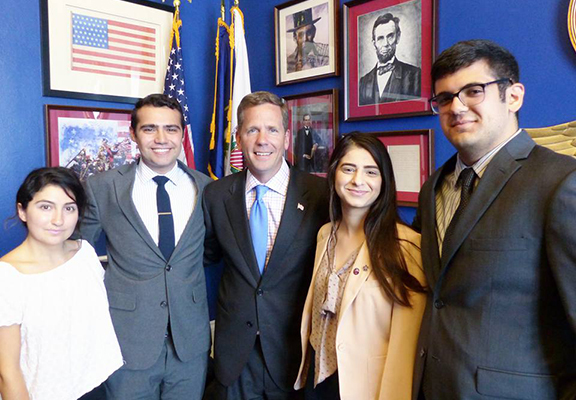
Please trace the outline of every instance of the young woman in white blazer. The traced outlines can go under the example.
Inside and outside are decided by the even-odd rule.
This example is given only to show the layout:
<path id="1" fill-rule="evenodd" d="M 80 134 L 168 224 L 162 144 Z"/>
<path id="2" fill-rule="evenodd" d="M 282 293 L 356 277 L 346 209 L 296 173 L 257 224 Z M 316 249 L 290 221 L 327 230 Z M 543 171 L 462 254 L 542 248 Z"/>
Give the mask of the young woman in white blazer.
<path id="1" fill-rule="evenodd" d="M 303 357 L 295 388 L 304 390 L 306 399 L 381 400 L 407 400 L 412 398 L 412 375 L 419 329 L 425 304 L 425 285 L 420 252 L 420 235 L 401 223 L 397 211 L 395 182 L 390 158 L 383 144 L 374 136 L 357 132 L 345 136 L 337 143 L 331 158 L 328 173 L 330 192 L 330 222 L 319 230 L 314 272 L 303 312 L 301 331 Z"/>

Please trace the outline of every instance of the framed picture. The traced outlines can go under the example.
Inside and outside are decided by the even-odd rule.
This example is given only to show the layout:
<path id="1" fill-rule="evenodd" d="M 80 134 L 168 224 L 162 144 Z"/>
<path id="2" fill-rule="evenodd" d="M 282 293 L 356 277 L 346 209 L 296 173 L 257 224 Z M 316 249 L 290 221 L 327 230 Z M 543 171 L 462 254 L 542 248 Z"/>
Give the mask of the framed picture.
<path id="1" fill-rule="evenodd" d="M 288 104 L 289 117 L 290 143 L 286 158 L 292 165 L 301 170 L 325 177 L 328 169 L 328 162 L 334 148 L 337 136 L 338 108 L 337 101 L 338 97 L 337 89 L 328 90 L 283 97 Z"/>
<path id="2" fill-rule="evenodd" d="M 421 187 L 428 178 L 433 170 L 434 160 L 434 143 L 433 130 L 429 129 L 425 130 L 392 131 L 384 132 L 371 133 L 376 136 L 383 142 L 387 149 L 393 165 L 395 179 L 397 190 L 397 200 L 399 205 L 404 206 L 412 206 L 416 207 L 418 203 L 418 197 Z"/>
<path id="3" fill-rule="evenodd" d="M 61 166 L 69 168 L 76 172 L 82 181 L 86 180 L 91 175 L 111 169 L 127 163 L 131 163 L 138 159 L 139 155 L 136 144 L 131 140 L 129 130 L 130 124 L 131 110 L 46 105 L 45 109 L 47 133 L 47 160 L 49 166 Z"/>
<path id="4" fill-rule="evenodd" d="M 42 43 L 43 61 L 43 95 L 50 96 L 132 103 L 149 94 L 162 92 L 170 48 L 170 38 L 174 8 L 166 5 L 138 0 L 101 0 L 97 1 L 75 0 L 41 0 Z"/>
<path id="5" fill-rule="evenodd" d="M 398 117 L 402 116 L 427 115 L 432 113 L 428 101 L 432 94 L 430 71 L 435 53 L 435 0 L 357 0 L 344 4 L 344 21 L 345 37 L 344 41 L 345 73 L 345 120 L 351 120 Z"/>
<path id="6" fill-rule="evenodd" d="M 335 0 L 295 0 L 274 7 L 275 22 L 276 85 L 280 85 L 324 77 L 338 75 L 338 37 L 337 33 L 339 1 Z"/>

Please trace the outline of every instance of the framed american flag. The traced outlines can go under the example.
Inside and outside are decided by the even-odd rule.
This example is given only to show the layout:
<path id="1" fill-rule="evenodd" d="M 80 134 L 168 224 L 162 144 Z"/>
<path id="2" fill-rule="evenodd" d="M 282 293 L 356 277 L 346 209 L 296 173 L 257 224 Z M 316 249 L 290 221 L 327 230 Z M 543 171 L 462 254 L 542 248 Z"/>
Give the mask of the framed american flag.
<path id="1" fill-rule="evenodd" d="M 43 71 L 44 95 L 50 96 L 132 103 L 149 94 L 163 92 L 167 62 L 170 50 L 170 38 L 174 8 L 166 5 L 138 0 L 41 0 Z"/>

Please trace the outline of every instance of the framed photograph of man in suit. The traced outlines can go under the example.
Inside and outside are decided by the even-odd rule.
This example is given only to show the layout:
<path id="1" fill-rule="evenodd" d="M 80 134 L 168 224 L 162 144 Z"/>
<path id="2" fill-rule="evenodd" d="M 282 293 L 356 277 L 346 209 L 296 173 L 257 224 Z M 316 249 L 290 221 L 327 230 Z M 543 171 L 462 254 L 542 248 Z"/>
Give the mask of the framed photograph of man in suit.
<path id="1" fill-rule="evenodd" d="M 335 0 L 294 0 L 274 7 L 275 16 L 276 56 L 276 84 L 280 85 L 335 75 L 339 75 L 338 48 L 338 37 L 337 32 L 339 3 Z"/>
<path id="2" fill-rule="evenodd" d="M 345 70 L 345 120 L 369 119 L 432 114 L 428 101 L 432 94 L 430 71 L 434 54 L 435 18 L 435 0 L 357 0 L 344 4 L 344 18 L 345 40 L 344 44 Z"/>
<path id="3" fill-rule="evenodd" d="M 286 156 L 287 161 L 299 170 L 322 176 L 326 176 L 330 156 L 334 148 L 337 135 L 338 108 L 337 101 L 338 97 L 337 89 L 328 90 L 283 97 L 288 104 L 289 116 L 290 144 Z"/>

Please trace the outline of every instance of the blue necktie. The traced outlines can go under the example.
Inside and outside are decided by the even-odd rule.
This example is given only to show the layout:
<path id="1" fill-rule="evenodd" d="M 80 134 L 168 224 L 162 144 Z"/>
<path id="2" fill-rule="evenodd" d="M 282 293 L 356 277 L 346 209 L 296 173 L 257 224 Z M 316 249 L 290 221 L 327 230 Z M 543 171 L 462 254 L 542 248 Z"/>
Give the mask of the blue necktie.
<path id="1" fill-rule="evenodd" d="M 156 176 L 152 179 L 157 183 L 157 208 L 158 212 L 159 234 L 158 246 L 167 261 L 170 257 L 175 247 L 175 239 L 173 218 L 169 196 L 165 188 L 165 184 L 170 180 L 164 176 Z"/>
<path id="2" fill-rule="evenodd" d="M 256 198 L 252 206 L 250 214 L 250 226 L 253 245 L 260 273 L 261 275 L 264 270 L 266 259 L 268 235 L 268 211 L 263 198 L 269 188 L 263 185 L 258 185 L 256 188 Z"/>

